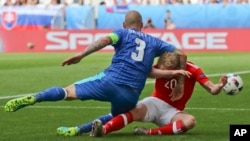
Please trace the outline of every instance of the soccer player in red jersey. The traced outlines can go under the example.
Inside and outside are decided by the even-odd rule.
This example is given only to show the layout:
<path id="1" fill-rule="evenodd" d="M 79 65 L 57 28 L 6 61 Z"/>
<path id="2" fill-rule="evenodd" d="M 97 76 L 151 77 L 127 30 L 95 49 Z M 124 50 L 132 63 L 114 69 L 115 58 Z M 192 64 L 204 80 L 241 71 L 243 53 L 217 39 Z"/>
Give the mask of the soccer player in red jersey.
<path id="1" fill-rule="evenodd" d="M 174 101 L 171 100 L 171 93 L 173 89 L 177 83 L 178 76 L 167 78 L 157 78 L 155 84 L 155 89 L 151 97 L 147 97 L 140 101 L 134 109 L 129 112 L 119 115 L 115 117 L 103 126 L 102 125 L 99 120 L 95 120 L 93 123 L 94 130 L 92 130 L 94 136 L 101 136 L 120 129 L 124 127 L 133 121 L 154 122 L 159 128 L 148 129 L 141 127 L 136 127 L 134 133 L 138 135 L 150 135 L 173 134 L 177 134 L 185 132 L 191 129 L 196 125 L 196 121 L 194 116 L 183 111 L 187 102 L 191 98 L 196 82 L 197 82 L 211 94 L 214 95 L 219 94 L 224 85 L 227 83 L 227 77 L 224 75 L 222 76 L 217 84 L 215 84 L 206 76 L 201 68 L 191 62 L 187 62 L 186 66 L 186 70 L 190 72 L 191 76 L 190 78 L 186 77 L 184 83 L 184 94 L 181 99 Z M 173 63 L 178 62 L 175 54 L 168 53 L 168 55 L 159 60 L 158 64 L 162 64 L 157 66 L 161 69 L 175 69 L 178 65 Z"/>

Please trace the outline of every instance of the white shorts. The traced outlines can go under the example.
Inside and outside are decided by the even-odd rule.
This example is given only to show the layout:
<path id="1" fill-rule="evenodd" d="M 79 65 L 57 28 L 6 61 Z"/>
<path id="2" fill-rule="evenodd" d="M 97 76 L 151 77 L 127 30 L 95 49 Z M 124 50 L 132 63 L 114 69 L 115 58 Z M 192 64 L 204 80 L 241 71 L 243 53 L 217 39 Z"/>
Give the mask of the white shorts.
<path id="1" fill-rule="evenodd" d="M 142 103 L 147 106 L 147 111 L 143 121 L 146 122 L 152 122 L 159 126 L 159 127 L 167 124 L 170 123 L 173 116 L 181 111 L 177 109 L 165 102 L 158 98 L 154 97 L 147 97 L 138 102 L 141 103 Z"/>

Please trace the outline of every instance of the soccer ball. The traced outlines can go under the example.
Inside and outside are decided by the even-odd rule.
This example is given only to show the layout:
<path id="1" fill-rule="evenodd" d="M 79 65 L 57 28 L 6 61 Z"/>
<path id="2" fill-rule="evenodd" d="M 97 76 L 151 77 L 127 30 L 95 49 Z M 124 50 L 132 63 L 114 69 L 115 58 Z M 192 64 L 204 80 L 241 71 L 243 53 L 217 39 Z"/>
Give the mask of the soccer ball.
<path id="1" fill-rule="evenodd" d="M 229 95 L 233 95 L 238 94 L 241 90 L 242 92 L 243 86 L 243 81 L 241 77 L 237 74 L 230 73 L 230 74 L 225 75 L 228 77 L 227 80 L 227 84 L 223 87 L 223 91 L 227 94 Z"/>

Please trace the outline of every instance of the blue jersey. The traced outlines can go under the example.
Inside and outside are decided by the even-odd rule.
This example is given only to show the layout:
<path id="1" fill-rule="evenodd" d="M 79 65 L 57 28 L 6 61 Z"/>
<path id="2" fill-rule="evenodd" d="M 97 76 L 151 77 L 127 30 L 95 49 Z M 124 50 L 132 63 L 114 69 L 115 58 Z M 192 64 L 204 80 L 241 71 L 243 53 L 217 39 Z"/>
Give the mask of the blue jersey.
<path id="1" fill-rule="evenodd" d="M 140 93 L 144 86 L 148 75 L 151 70 L 154 60 L 154 58 L 159 56 L 165 52 L 174 52 L 175 47 L 157 38 L 136 30 L 132 29 L 118 29 L 120 30 L 115 30 L 109 35 L 112 39 L 115 52 L 114 57 L 113 55 L 112 64 L 104 72 L 109 79 L 111 79 L 117 84 L 126 85 L 135 89 Z"/>

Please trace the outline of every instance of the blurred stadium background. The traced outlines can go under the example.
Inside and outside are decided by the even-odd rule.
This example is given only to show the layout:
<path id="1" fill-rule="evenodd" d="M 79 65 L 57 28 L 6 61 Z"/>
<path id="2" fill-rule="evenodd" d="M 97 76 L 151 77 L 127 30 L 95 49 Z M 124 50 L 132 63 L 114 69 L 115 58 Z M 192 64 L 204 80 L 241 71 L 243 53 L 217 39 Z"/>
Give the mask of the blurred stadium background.
<path id="1" fill-rule="evenodd" d="M 0 7 L 0 52 L 27 52 L 32 50 L 32 52 L 63 51 L 77 51 L 86 47 L 89 43 L 116 28 L 121 28 L 126 10 L 137 10 L 142 13 L 145 28 L 144 30 L 149 33 L 162 39 L 174 44 L 178 47 L 188 51 L 249 51 L 250 41 L 247 39 L 250 31 L 250 5 L 247 0 L 198 0 L 194 1 L 188 0 L 184 1 L 180 0 L 148 0 L 110 0 L 102 1 L 98 0 L 70 1 L 62 1 L 52 0 L 49 2 L 33 0 L 24 0 L 25 4 L 17 0 L 18 4 L 13 2 L 13 0 L 7 0 L 8 4 Z"/>

